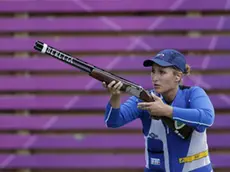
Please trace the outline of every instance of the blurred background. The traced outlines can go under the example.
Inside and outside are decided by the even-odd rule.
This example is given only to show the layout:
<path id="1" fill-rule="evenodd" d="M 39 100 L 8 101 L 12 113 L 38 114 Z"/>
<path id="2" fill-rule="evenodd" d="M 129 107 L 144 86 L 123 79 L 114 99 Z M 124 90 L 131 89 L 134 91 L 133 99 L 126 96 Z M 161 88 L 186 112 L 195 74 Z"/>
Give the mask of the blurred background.
<path id="1" fill-rule="evenodd" d="M 174 48 L 186 54 L 188 64 L 192 66 L 192 74 L 183 80 L 185 85 L 197 85 L 203 87 L 207 92 L 215 107 L 216 113 L 215 124 L 207 131 L 212 163 L 216 172 L 230 171 L 230 127 L 229 123 L 230 117 L 230 56 L 230 0 L 85 0 L 0 0 L 0 7 L 0 163 L 0 171 L 17 172 L 51 172 L 55 171 L 68 172 L 76 171 L 95 172 L 115 171 L 120 172 L 142 172 L 145 164 L 144 159 L 144 139 L 142 135 L 140 121 L 138 120 L 118 129 L 107 129 L 104 123 L 104 112 L 109 96 L 99 81 L 93 79 L 77 69 L 48 56 L 40 54 L 33 49 L 35 41 L 39 40 L 97 66 L 112 72 L 141 85 L 147 89 L 151 89 L 150 69 L 142 67 L 143 60 L 152 56 L 159 51 L 166 48 Z M 130 95 L 124 94 L 123 101 Z"/>

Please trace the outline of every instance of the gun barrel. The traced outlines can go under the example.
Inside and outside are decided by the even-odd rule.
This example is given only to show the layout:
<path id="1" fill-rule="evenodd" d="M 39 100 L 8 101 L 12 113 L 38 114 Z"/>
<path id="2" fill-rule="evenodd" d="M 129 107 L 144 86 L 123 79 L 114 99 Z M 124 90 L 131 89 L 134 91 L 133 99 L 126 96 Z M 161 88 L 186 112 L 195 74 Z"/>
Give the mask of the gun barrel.
<path id="1" fill-rule="evenodd" d="M 43 53 L 45 53 L 44 50 L 45 48 L 46 50 L 47 46 L 46 44 L 39 41 L 36 41 L 34 46 L 34 50 L 35 49 Z"/>
<path id="2" fill-rule="evenodd" d="M 36 41 L 34 47 L 34 49 L 44 54 L 46 54 L 58 59 L 59 60 L 64 61 L 64 62 L 69 64 L 75 67 L 76 67 L 81 70 L 89 73 L 93 70 L 94 66 L 91 65 L 86 62 L 83 61 L 77 58 L 75 58 L 68 54 L 56 49 L 56 48 L 50 46 L 40 41 Z"/>

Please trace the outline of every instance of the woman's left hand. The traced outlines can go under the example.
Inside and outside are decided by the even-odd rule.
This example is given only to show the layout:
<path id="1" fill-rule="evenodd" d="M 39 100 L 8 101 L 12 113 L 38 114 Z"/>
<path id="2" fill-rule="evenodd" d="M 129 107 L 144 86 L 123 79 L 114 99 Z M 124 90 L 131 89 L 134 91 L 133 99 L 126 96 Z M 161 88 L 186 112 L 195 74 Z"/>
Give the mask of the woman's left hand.
<path id="1" fill-rule="evenodd" d="M 147 110 L 150 114 L 152 116 L 163 116 L 172 117 L 172 107 L 164 103 L 161 98 L 157 96 L 153 93 L 151 91 L 151 95 L 155 101 L 151 102 L 142 102 L 138 103 L 138 106 L 137 107 L 143 110 Z"/>

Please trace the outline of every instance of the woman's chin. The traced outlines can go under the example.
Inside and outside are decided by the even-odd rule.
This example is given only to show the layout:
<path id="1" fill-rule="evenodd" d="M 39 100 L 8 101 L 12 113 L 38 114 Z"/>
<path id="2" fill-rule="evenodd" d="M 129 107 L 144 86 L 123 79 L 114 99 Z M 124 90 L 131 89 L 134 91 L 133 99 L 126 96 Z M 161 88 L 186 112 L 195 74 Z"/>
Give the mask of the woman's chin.
<path id="1" fill-rule="evenodd" d="M 160 94 L 161 92 L 161 88 L 159 87 L 154 87 L 154 90 L 158 93 Z"/>

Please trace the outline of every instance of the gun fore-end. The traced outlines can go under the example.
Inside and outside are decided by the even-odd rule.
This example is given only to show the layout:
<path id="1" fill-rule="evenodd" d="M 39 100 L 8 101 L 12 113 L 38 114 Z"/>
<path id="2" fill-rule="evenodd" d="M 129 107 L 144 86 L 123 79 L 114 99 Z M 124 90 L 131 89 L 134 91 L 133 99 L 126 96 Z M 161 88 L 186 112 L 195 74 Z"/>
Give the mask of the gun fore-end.
<path id="1" fill-rule="evenodd" d="M 106 82 L 104 83 L 108 84 L 113 81 L 119 82 L 120 81 L 121 81 L 123 85 L 120 90 L 129 94 L 135 96 L 139 98 L 141 94 L 145 95 L 141 92 L 146 91 L 140 86 L 138 86 L 136 85 L 121 79 L 122 78 L 117 78 L 113 76 L 108 74 L 109 73 L 104 73 L 100 71 L 96 70 L 93 70 L 89 75 L 94 78 L 102 82 Z"/>
<path id="2" fill-rule="evenodd" d="M 89 73 L 90 76 L 102 82 L 106 82 L 104 83 L 108 84 L 113 81 L 119 82 L 117 81 L 120 81 L 116 79 L 104 74 L 98 72 L 93 70 L 91 73 Z M 126 91 L 126 89 L 128 85 L 127 86 L 124 82 L 123 85 L 121 89 L 121 91 Z"/>

